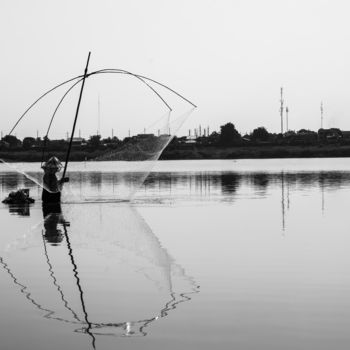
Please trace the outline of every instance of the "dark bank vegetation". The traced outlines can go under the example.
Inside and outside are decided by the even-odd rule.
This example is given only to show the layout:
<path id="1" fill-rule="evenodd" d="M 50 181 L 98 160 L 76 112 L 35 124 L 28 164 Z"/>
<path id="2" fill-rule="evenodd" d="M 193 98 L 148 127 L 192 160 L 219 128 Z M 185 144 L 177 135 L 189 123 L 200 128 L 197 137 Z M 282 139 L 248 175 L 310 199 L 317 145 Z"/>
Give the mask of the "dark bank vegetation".
<path id="1" fill-rule="evenodd" d="M 211 133 L 197 134 L 193 136 L 174 137 L 161 156 L 161 159 L 231 159 L 254 158 L 285 158 L 326 157 L 350 157 L 350 132 L 335 128 L 329 129 L 320 129 L 316 132 L 304 129 L 297 131 L 289 131 L 283 134 L 279 133 L 270 133 L 263 127 L 256 128 L 249 134 L 241 135 L 232 123 L 228 123 L 220 127 L 220 132 L 215 131 Z M 11 161 L 42 161 L 44 149 L 44 158 L 54 155 L 64 160 L 68 146 L 68 140 L 55 140 L 27 137 L 22 140 L 18 139 L 14 136 L 7 135 L 0 140 L 0 158 Z M 70 160 L 74 161 L 91 160 L 99 157 L 107 151 L 116 150 L 129 143 L 149 138 L 150 142 L 159 136 L 151 134 L 142 134 L 125 138 L 121 140 L 116 137 L 102 139 L 100 135 L 93 135 L 87 140 L 78 137 L 73 140 L 73 147 Z"/>

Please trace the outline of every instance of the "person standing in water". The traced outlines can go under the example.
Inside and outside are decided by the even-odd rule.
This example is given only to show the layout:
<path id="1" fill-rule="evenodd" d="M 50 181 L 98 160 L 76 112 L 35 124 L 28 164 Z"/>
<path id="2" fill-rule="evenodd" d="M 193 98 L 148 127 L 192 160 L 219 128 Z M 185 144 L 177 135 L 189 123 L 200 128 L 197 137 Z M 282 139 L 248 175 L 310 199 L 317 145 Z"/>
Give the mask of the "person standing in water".
<path id="1" fill-rule="evenodd" d="M 59 203 L 61 200 L 61 192 L 63 184 L 67 179 L 58 180 L 56 173 L 60 172 L 63 166 L 61 162 L 56 157 L 52 157 L 41 166 L 44 171 L 44 175 L 43 180 L 44 186 L 42 194 L 42 199 L 43 203 Z"/>

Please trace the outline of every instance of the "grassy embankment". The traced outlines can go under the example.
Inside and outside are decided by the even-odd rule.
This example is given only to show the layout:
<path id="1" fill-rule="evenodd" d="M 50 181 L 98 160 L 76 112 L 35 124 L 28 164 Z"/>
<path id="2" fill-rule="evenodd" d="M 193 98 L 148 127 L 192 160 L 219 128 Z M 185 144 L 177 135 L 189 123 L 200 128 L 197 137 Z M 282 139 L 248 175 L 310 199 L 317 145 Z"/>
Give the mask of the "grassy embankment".
<path id="1" fill-rule="evenodd" d="M 182 150 L 173 149 L 165 150 L 162 156 L 162 159 L 249 159 L 272 158 L 305 158 L 346 157 L 350 157 L 350 145 L 339 145 L 291 146 L 287 145 L 277 146 L 272 146 L 247 146 L 223 148 L 219 147 L 196 147 L 192 149 Z"/>
<path id="2" fill-rule="evenodd" d="M 300 158 L 323 157 L 350 157 L 350 145 L 334 145 L 312 146 L 289 146 L 285 145 L 281 146 L 244 146 L 230 147 L 226 148 L 209 146 L 204 147 L 198 146 L 193 146 L 179 149 L 177 148 L 169 148 L 165 150 L 160 159 L 167 160 L 196 159 L 247 159 L 270 158 Z M 41 151 L 9 151 L 0 151 L 0 158 L 7 161 L 28 162 L 40 162 L 42 156 Z M 73 161 L 81 161 L 93 159 L 103 154 L 106 150 L 96 150 L 92 152 L 81 150 L 73 150 L 70 159 Z M 56 152 L 49 152 L 62 160 L 65 160 L 66 153 L 61 150 Z"/>

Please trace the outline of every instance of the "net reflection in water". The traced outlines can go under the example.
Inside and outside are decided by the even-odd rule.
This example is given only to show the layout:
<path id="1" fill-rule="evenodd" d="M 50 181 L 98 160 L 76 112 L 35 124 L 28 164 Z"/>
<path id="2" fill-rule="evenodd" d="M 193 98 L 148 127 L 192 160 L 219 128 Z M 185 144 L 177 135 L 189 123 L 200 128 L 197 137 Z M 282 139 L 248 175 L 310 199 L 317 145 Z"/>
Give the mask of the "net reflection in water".
<path id="1" fill-rule="evenodd" d="M 187 276 L 183 268 L 177 264 L 163 247 L 156 236 L 134 208 L 128 205 L 85 204 L 87 205 L 71 205 L 62 213 L 59 208 L 54 208 L 51 213 L 45 212 L 45 220 L 29 234 L 8 245 L 6 251 L 1 254 L 1 265 L 24 296 L 47 318 L 73 324 L 74 331 L 86 333 L 95 339 L 98 334 L 126 336 L 143 336 L 147 334 L 146 328 L 156 320 L 165 316 L 179 304 L 190 300 L 193 293 L 198 293 L 198 288 L 193 279 Z"/>

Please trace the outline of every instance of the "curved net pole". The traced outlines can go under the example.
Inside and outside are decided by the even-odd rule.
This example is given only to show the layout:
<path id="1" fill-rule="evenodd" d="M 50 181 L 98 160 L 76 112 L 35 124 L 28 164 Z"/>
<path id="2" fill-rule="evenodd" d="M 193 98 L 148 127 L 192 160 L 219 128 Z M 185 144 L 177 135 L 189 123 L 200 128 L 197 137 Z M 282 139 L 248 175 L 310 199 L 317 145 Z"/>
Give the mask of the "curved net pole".
<path id="1" fill-rule="evenodd" d="M 51 264 L 50 260 L 47 247 L 45 240 L 44 235 L 42 235 L 44 250 L 44 252 L 49 269 L 49 273 L 53 281 L 53 284 L 56 288 L 60 295 L 60 297 L 63 303 L 65 308 L 70 312 L 71 312 L 74 318 L 77 322 L 81 323 L 81 321 L 78 316 L 76 312 L 70 307 L 64 295 L 62 288 L 58 282 L 56 277 L 55 276 L 52 263 Z M 49 217 L 51 214 L 50 215 L 46 217 L 44 221 L 46 221 Z"/>
<path id="2" fill-rule="evenodd" d="M 14 130 L 27 113 L 44 97 L 53 91 L 62 86 L 70 82 L 83 77 L 82 75 L 75 77 L 63 82 L 59 84 L 47 91 L 43 94 L 35 101 L 30 105 L 20 117 L 14 125 L 11 130 L 9 134 L 10 136 Z"/>
<path id="3" fill-rule="evenodd" d="M 92 72 L 86 75 L 87 78 L 91 75 L 106 73 L 115 73 L 131 75 L 139 80 L 143 83 L 155 93 L 162 101 L 167 107 L 171 112 L 172 109 L 162 96 L 149 84 L 144 80 L 148 80 L 165 88 L 173 93 L 196 108 L 197 106 L 189 100 L 174 90 L 164 84 L 145 76 L 132 73 L 128 71 L 120 69 L 103 69 L 96 71 Z M 65 81 L 55 86 L 43 94 L 32 103 L 25 111 L 16 122 L 12 128 L 8 135 L 11 135 L 17 126 L 28 112 L 44 97 L 53 91 L 62 86 L 70 82 L 83 77 L 85 75 L 80 75 Z"/>
<path id="4" fill-rule="evenodd" d="M 32 295 L 33 293 L 29 291 L 29 288 L 21 282 L 19 280 L 12 270 L 10 268 L 9 264 L 4 261 L 3 257 L 0 256 L 0 264 L 8 275 L 9 275 L 15 285 L 16 285 L 20 288 L 20 292 L 25 296 L 25 298 L 39 310 L 44 312 L 45 313 L 43 317 L 49 319 L 53 319 L 58 321 L 67 323 L 72 324 L 82 324 L 82 322 L 78 322 L 69 320 L 59 317 L 55 317 L 53 316 L 56 312 L 47 308 L 43 306 L 37 301 L 36 301 Z"/>
<path id="5" fill-rule="evenodd" d="M 153 82 L 167 89 L 175 94 L 182 99 L 190 104 L 195 108 L 197 108 L 197 105 L 196 105 L 174 90 L 167 86 L 155 80 L 141 75 L 136 75 L 139 77 L 143 79 L 145 79 Z"/>
<path id="6" fill-rule="evenodd" d="M 109 72 L 115 71 L 124 72 L 124 73 L 132 75 L 136 77 L 150 81 L 159 85 L 167 89 L 178 96 L 179 97 L 190 104 L 194 107 L 197 108 L 197 104 L 196 106 L 194 103 L 187 99 L 182 95 L 164 84 L 157 81 L 151 78 L 145 76 L 132 73 L 125 70 L 119 69 L 103 69 L 92 73 L 97 73 L 107 71 L 111 71 Z M 150 85 L 145 82 L 148 86 Z"/>
<path id="7" fill-rule="evenodd" d="M 105 74 L 110 73 L 119 74 L 123 74 L 130 75 L 136 78 L 146 85 L 149 88 L 159 97 L 169 110 L 170 111 L 172 111 L 172 109 L 162 96 L 150 85 L 140 77 L 132 73 L 127 71 L 121 70 L 115 69 L 117 70 L 113 70 L 105 69 L 107 70 L 96 71 L 89 74 L 88 76 L 98 74 Z"/>
<path id="8" fill-rule="evenodd" d="M 71 86 L 65 93 L 60 100 L 53 113 L 47 130 L 46 134 L 44 138 L 44 142 L 42 154 L 42 158 L 41 163 L 43 163 L 44 157 L 47 141 L 48 136 L 54 119 L 57 112 L 60 106 L 64 100 L 65 98 L 73 88 L 83 80 L 84 79 L 80 79 Z"/>

